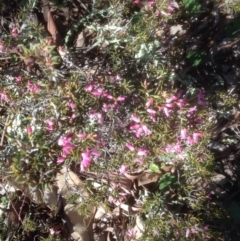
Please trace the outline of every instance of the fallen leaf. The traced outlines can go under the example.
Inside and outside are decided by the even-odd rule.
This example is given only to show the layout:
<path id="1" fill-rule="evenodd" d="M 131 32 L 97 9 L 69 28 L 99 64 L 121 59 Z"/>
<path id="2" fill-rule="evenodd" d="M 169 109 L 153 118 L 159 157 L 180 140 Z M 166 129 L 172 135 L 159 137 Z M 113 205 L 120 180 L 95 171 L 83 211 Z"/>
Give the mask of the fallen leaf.
<path id="1" fill-rule="evenodd" d="M 52 16 L 51 12 L 49 10 L 48 15 L 48 21 L 47 28 L 50 34 L 51 34 L 55 44 L 57 42 L 59 41 L 58 37 L 59 39 L 59 34 L 55 23 Z"/>
<path id="2" fill-rule="evenodd" d="M 76 47 L 78 48 L 82 48 L 84 46 L 85 42 L 85 37 L 83 31 L 78 35 L 78 37 L 76 43 Z"/>
<path id="3" fill-rule="evenodd" d="M 160 173 L 153 172 L 149 171 L 144 171 L 146 172 L 143 172 L 141 176 L 138 179 L 138 184 L 139 186 L 143 186 L 148 184 L 157 182 L 158 180 L 162 174 Z"/>

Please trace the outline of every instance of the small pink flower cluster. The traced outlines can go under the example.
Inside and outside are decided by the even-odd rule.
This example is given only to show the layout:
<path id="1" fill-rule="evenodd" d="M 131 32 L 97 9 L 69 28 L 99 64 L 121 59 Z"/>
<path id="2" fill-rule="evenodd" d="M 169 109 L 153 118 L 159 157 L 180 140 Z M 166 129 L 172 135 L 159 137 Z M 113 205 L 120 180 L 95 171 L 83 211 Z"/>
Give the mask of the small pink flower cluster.
<path id="1" fill-rule="evenodd" d="M 147 126 L 147 125 L 142 122 L 136 115 L 132 115 L 131 118 L 131 120 L 135 122 L 137 124 L 135 124 L 131 126 L 130 125 L 130 130 L 133 130 L 134 131 L 137 138 L 140 138 L 144 133 L 147 136 L 151 135 L 151 131 L 150 130 Z"/>
<path id="2" fill-rule="evenodd" d="M 32 83 L 31 82 L 29 79 L 27 85 L 28 91 L 35 93 L 40 91 L 41 89 L 39 86 Z"/>
<path id="3" fill-rule="evenodd" d="M 129 241 L 133 241 L 136 240 L 137 231 L 133 229 L 130 229 L 126 231 L 126 236 L 130 237 L 132 239 Z"/>
<path id="4" fill-rule="evenodd" d="M 69 106 L 72 112 L 72 114 L 70 118 L 70 122 L 71 124 L 76 117 L 76 112 L 75 114 L 76 110 L 76 106 L 75 103 L 71 100 L 68 101 L 68 106 Z"/>
<path id="5" fill-rule="evenodd" d="M 61 230 L 57 230 L 57 232 L 54 228 L 50 228 L 50 230 L 49 230 L 51 235 L 59 235 L 61 232 Z"/>
<path id="6" fill-rule="evenodd" d="M 158 108 L 161 110 L 163 109 L 164 113 L 165 113 L 166 117 L 169 117 L 171 112 L 171 110 L 176 109 L 174 108 L 179 107 L 180 109 L 185 107 L 185 105 L 187 102 L 187 100 L 185 99 L 179 98 L 182 96 L 183 92 L 184 91 L 179 91 L 177 95 L 176 96 L 174 95 L 169 98 L 166 99 L 166 103 Z"/>
<path id="7" fill-rule="evenodd" d="M 111 203 L 116 205 L 117 206 L 118 206 L 125 201 L 124 197 L 121 197 L 117 199 L 112 196 L 109 196 L 108 201 Z"/>
<path id="8" fill-rule="evenodd" d="M 141 164 L 142 162 L 143 164 L 143 157 L 146 157 L 148 152 L 146 148 L 142 148 L 136 149 L 132 144 L 128 143 L 126 143 L 126 147 L 131 151 L 135 153 L 137 156 L 138 157 L 134 160 Z"/>
<path id="9" fill-rule="evenodd" d="M 50 119 L 48 119 L 45 121 L 47 125 L 46 128 L 46 130 L 51 131 L 55 130 L 54 129 L 54 122 Z"/>
<path id="10" fill-rule="evenodd" d="M 95 148 L 91 148 L 90 150 L 89 148 L 87 149 L 81 154 L 82 158 L 81 165 L 80 164 L 80 169 L 82 172 L 85 171 L 85 168 L 89 167 L 92 161 L 92 158 L 98 158 L 100 156 L 100 152 Z"/>
<path id="11" fill-rule="evenodd" d="M 0 93 L 0 101 L 2 102 L 3 101 L 7 103 L 10 103 L 12 101 L 10 99 L 5 92 L 1 92 L 3 93 Z"/>
<path id="12" fill-rule="evenodd" d="M 62 151 L 61 156 L 58 157 L 57 162 L 57 163 L 61 163 L 64 162 L 68 155 L 70 155 L 70 154 L 75 147 L 76 146 L 71 143 L 72 139 L 72 135 L 70 134 L 67 135 L 59 138 L 61 139 L 58 140 L 58 145 L 62 147 Z"/>
<path id="13" fill-rule="evenodd" d="M 180 135 L 180 136 L 182 140 L 186 140 L 188 145 L 190 145 L 190 146 L 194 144 L 198 143 L 199 139 L 199 137 L 203 136 L 202 135 L 202 133 L 200 132 L 193 133 L 193 134 L 189 136 L 187 135 L 187 131 L 186 129 L 182 129 Z"/>
<path id="14" fill-rule="evenodd" d="M 210 238 L 209 236 L 204 234 L 204 231 L 208 230 L 208 227 L 210 226 L 207 225 L 202 228 L 197 227 L 197 225 L 194 225 L 196 226 L 187 229 L 186 231 L 186 235 L 185 235 L 187 239 L 190 235 L 191 234 L 197 234 L 201 233 L 203 238 L 206 239 Z"/>
<path id="15" fill-rule="evenodd" d="M 33 130 L 31 126 L 27 126 L 27 134 L 30 136 L 33 132 Z"/>
<path id="16" fill-rule="evenodd" d="M 17 38 L 19 37 L 18 30 L 16 27 L 13 27 L 12 32 L 11 30 L 12 36 L 12 37 Z"/>
<path id="17" fill-rule="evenodd" d="M 205 98 L 205 94 L 203 90 L 199 92 L 197 96 L 198 102 L 198 104 L 205 107 L 206 105 Z"/>
<path id="18" fill-rule="evenodd" d="M 156 113 L 157 113 L 154 109 L 150 108 L 149 107 L 153 104 L 154 100 L 153 98 L 149 98 L 146 103 L 145 105 L 146 109 L 147 113 L 148 112 L 150 119 L 154 122 L 156 122 Z"/>
<path id="19" fill-rule="evenodd" d="M 16 78 L 15 76 L 16 83 L 19 84 L 22 82 L 22 76 L 17 76 Z"/>
<path id="20" fill-rule="evenodd" d="M 168 144 L 165 149 L 166 153 L 176 153 L 178 158 L 183 160 L 186 156 L 186 153 L 183 148 L 185 145 L 186 144 L 190 146 L 191 146 L 194 144 L 198 143 L 199 139 L 202 135 L 202 133 L 198 132 L 194 133 L 191 135 L 187 135 L 187 131 L 186 129 L 182 129 L 180 132 L 180 137 L 181 141 L 179 140 L 175 143 L 177 144 Z M 182 141 L 185 141 L 185 143 L 180 142 Z"/>
<path id="21" fill-rule="evenodd" d="M 104 97 L 105 99 L 106 100 L 111 101 L 113 102 L 109 103 L 104 102 L 102 108 L 103 112 L 107 113 L 107 112 L 116 110 L 118 107 L 120 102 L 124 102 L 125 101 L 125 97 L 123 96 L 115 97 L 108 93 L 103 88 L 96 86 L 93 82 L 86 86 L 85 86 L 84 90 L 94 96 L 100 97 Z M 101 113 L 95 110 L 90 110 L 88 113 L 88 114 L 90 118 L 95 117 L 97 118 L 99 124 L 102 124 L 103 122 L 103 118 Z"/>
<path id="22" fill-rule="evenodd" d="M 125 164 L 121 165 L 121 167 L 119 169 L 120 174 L 124 175 L 126 172 L 128 168 L 128 165 Z"/>

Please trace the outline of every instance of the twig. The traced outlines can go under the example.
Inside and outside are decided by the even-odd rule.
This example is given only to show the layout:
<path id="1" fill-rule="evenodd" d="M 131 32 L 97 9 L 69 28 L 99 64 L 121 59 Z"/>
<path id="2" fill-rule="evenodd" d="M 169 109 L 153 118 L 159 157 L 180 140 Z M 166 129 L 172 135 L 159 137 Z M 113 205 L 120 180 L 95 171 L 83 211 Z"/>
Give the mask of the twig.
<path id="1" fill-rule="evenodd" d="M 0 146 L 3 146 L 4 138 L 6 131 L 7 127 L 7 123 L 8 123 L 10 117 L 8 116 L 10 115 L 8 115 L 5 123 L 1 138 Z"/>

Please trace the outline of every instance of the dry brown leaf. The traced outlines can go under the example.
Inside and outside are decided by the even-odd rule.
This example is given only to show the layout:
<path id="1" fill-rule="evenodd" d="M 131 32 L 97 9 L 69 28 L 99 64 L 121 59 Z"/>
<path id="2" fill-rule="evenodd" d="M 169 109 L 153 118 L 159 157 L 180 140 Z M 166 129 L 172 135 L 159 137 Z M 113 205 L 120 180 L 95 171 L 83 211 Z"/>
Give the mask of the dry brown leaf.
<path id="1" fill-rule="evenodd" d="M 133 181 L 139 178 L 142 174 L 142 173 L 135 175 L 131 175 L 126 173 L 123 175 L 129 179 L 129 180 Z"/>
<path id="2" fill-rule="evenodd" d="M 97 209 L 96 213 L 94 218 L 97 219 L 101 219 L 106 213 L 106 211 L 102 205 L 100 205 Z"/>
<path id="3" fill-rule="evenodd" d="M 78 36 L 76 43 L 76 47 L 79 48 L 83 47 L 85 43 L 85 38 L 83 30 Z"/>
<path id="4" fill-rule="evenodd" d="M 106 227 L 108 228 L 104 229 L 104 231 L 109 232 L 113 232 L 114 230 L 114 228 L 112 227 Z"/>
<path id="5" fill-rule="evenodd" d="M 118 184 L 122 187 L 127 189 L 131 190 L 131 189 L 133 182 L 127 178 L 116 173 L 110 173 L 108 176 L 111 183 Z"/>
<path id="6" fill-rule="evenodd" d="M 144 231 L 144 228 L 143 223 L 138 215 L 136 218 L 136 222 L 134 227 L 133 228 L 133 232 L 136 236 L 134 237 L 137 239 L 141 238 Z"/>
<path id="7" fill-rule="evenodd" d="M 115 216 L 119 216 L 120 215 L 120 211 L 121 211 L 119 206 L 117 207 L 112 211 L 112 215 Z"/>
<path id="8" fill-rule="evenodd" d="M 56 25 L 52 16 L 51 12 L 49 10 L 48 15 L 48 21 L 47 28 L 50 34 L 51 34 L 54 41 L 56 43 L 59 39 L 58 40 L 59 35 Z"/>
<path id="9" fill-rule="evenodd" d="M 170 172 L 173 166 L 171 165 L 167 166 L 160 167 L 160 171 L 161 170 L 165 172 Z"/>
<path id="10" fill-rule="evenodd" d="M 143 172 L 141 176 L 138 179 L 138 184 L 139 186 L 143 186 L 148 184 L 157 182 L 159 178 L 159 177 L 163 174 L 154 172 L 148 171 L 144 171 L 146 172 Z"/>
<path id="11" fill-rule="evenodd" d="M 72 190 L 77 190 L 85 197 L 89 196 L 88 195 L 88 193 L 82 188 L 83 184 L 79 177 L 73 172 L 70 170 L 69 170 L 67 166 L 64 166 L 61 170 L 57 175 L 56 180 L 57 185 L 59 189 L 59 193 L 64 197 L 65 196 Z"/>
<path id="12" fill-rule="evenodd" d="M 141 208 L 139 207 L 133 207 L 126 204 L 123 204 L 123 203 L 118 206 L 125 211 L 126 211 L 126 215 L 132 215 L 140 212 L 141 210 Z"/>
<path id="13" fill-rule="evenodd" d="M 82 216 L 78 214 L 78 206 L 80 205 L 71 204 L 67 204 L 64 210 L 70 221 L 71 222 L 67 222 L 67 226 L 68 230 L 72 230 L 71 229 L 75 232 L 74 233 L 75 238 L 77 235 L 80 240 L 88 241 L 92 241 L 94 240 L 93 238 L 92 225 L 89 225 L 89 222 L 91 222 L 91 217 L 90 219 L 86 219 Z"/>

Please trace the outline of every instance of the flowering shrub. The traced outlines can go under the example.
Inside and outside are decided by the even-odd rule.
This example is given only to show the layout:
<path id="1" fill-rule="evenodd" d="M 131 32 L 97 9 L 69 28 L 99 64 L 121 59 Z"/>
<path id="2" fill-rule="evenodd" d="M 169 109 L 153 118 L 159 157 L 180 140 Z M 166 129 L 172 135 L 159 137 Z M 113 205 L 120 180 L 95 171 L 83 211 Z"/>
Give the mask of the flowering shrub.
<path id="1" fill-rule="evenodd" d="M 157 36 L 155 29 L 165 30 L 168 19 L 172 19 L 179 8 L 175 2 L 163 1 L 143 1 L 135 0 L 123 7 L 119 14 L 111 5 L 108 9 L 113 16 L 101 17 L 109 23 L 100 27 L 98 21 L 86 17 L 81 23 L 98 34 L 98 40 L 92 47 L 98 47 L 99 55 L 103 53 L 107 56 L 108 66 L 93 74 L 74 65 L 65 72 L 60 69 L 52 68 L 59 62 L 54 43 L 47 38 L 37 36 L 27 37 L 17 27 L 13 27 L 8 38 L 12 41 L 0 40 L 0 53 L 16 54 L 13 46 L 23 50 L 18 57 L 24 62 L 26 69 L 16 77 L 6 75 L 0 81 L 0 103 L 5 112 L 1 117 L 1 123 L 4 123 L 1 146 L 5 144 L 9 158 L 4 160 L 5 167 L 16 180 L 22 178 L 25 184 L 31 183 L 31 189 L 39 188 L 44 189 L 45 185 L 54 182 L 55 176 L 63 165 L 73 165 L 77 174 L 105 173 L 125 178 L 131 176 L 134 181 L 139 172 L 148 171 L 159 174 L 154 187 L 148 187 L 148 181 L 138 189 L 129 191 L 124 184 L 112 180 L 114 188 L 108 190 L 108 196 L 103 197 L 99 190 L 95 197 L 90 198 L 84 204 L 96 204 L 103 200 L 110 209 L 123 203 L 127 205 L 132 198 L 139 201 L 142 214 L 146 220 L 146 230 L 142 237 L 143 240 L 186 240 L 199 240 L 211 238 L 207 227 L 201 217 L 195 217 L 194 212 L 207 202 L 207 194 L 202 190 L 194 197 L 190 194 L 194 191 L 193 179 L 202 178 L 207 180 L 212 162 L 212 156 L 206 149 L 206 144 L 210 136 L 208 131 L 211 124 L 208 118 L 210 107 L 208 97 L 203 89 L 193 85 L 189 86 L 181 83 L 180 77 L 175 76 L 173 84 L 171 77 L 172 73 L 171 62 L 165 61 L 168 57 L 167 50 L 172 47 L 165 35 Z M 146 13 L 135 12 L 127 19 L 128 23 L 120 26 L 110 25 L 115 13 L 125 17 L 128 7 L 141 8 L 141 4 L 146 4 Z M 36 74 L 26 61 L 30 56 L 39 60 L 41 74 Z M 138 237 L 135 229 L 128 229 L 125 233 L 126 240 L 134 240 Z M 59 230 L 49 229 L 52 236 L 61 234 Z M 179 208 L 186 206 L 190 209 L 186 214 Z M 202 198 L 201 202 L 195 197 L 198 195 Z"/>

